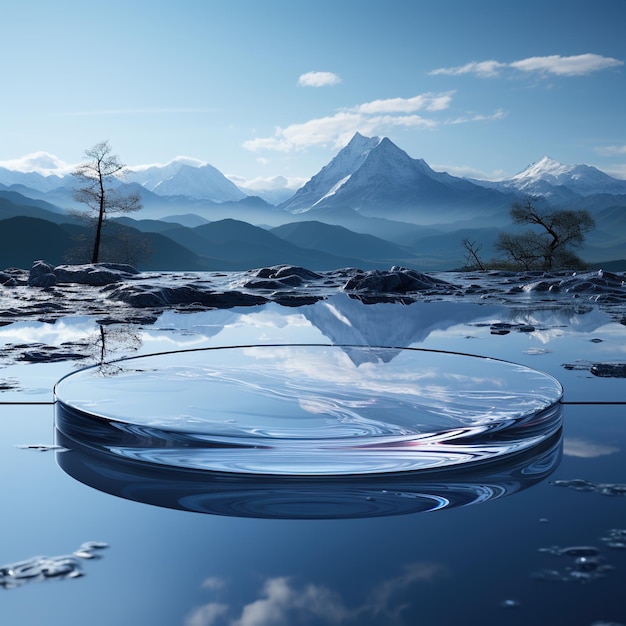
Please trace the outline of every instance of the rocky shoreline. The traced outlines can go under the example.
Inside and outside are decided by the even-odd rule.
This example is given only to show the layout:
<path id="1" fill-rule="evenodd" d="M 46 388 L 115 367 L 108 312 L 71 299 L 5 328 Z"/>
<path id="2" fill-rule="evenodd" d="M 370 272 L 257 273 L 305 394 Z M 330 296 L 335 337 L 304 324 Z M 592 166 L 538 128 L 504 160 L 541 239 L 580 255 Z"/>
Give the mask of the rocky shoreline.
<path id="1" fill-rule="evenodd" d="M 194 311 L 260 305 L 270 302 L 293 307 L 310 304 L 340 291 L 365 303 L 394 302 L 408 304 L 416 301 L 443 300 L 523 302 L 551 301 L 584 302 L 606 305 L 621 319 L 626 320 L 626 275 L 601 271 L 585 272 L 474 272 L 424 273 L 401 267 L 392 267 L 387 271 L 350 268 L 319 272 L 296 266 L 284 265 L 230 273 L 208 272 L 140 272 L 131 266 L 110 263 L 54 266 L 38 259 L 29 270 L 10 268 L 0 272 L 0 326 L 23 318 L 42 317 L 51 320 L 65 316 L 81 314 L 140 321 L 169 309 Z"/>

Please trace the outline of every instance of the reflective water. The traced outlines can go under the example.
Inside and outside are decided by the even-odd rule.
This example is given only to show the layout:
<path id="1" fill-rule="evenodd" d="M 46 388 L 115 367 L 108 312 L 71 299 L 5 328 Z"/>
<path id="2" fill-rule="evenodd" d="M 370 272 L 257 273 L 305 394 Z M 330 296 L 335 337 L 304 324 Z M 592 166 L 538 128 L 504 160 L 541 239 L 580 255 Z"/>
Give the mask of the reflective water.
<path id="1" fill-rule="evenodd" d="M 572 625 L 626 624 L 623 591 L 626 573 L 624 474 L 626 384 L 623 378 L 595 376 L 591 364 L 626 362 L 626 327 L 602 307 L 570 308 L 556 304 L 539 309 L 443 302 L 368 305 L 342 297 L 295 310 L 277 305 L 192 313 L 163 313 L 154 324 L 99 326 L 93 318 L 64 319 L 62 324 L 21 323 L 0 328 L 2 378 L 16 384 L 0 393 L 0 468 L 3 474 L 0 525 L 0 566 L 37 562 L 37 555 L 69 555 L 86 540 L 109 544 L 99 560 L 78 559 L 83 576 L 51 578 L 0 590 L 0 619 L 7 624 L 66 624 L 70 626 L 124 624 L 203 626 L 293 624 L 422 625 Z M 396 345 L 467 353 L 507 360 L 548 374 L 563 384 L 562 428 L 539 446 L 489 464 L 413 476 L 325 477 L 255 477 L 201 472 L 127 460 L 67 441 L 54 430 L 54 406 L 32 403 L 53 400 L 52 385 L 63 376 L 100 359 L 102 347 L 115 350 L 114 356 L 242 344 L 296 343 Z M 28 362 L 19 357 L 34 342 L 44 354 L 48 347 L 90 353 L 85 359 Z M 127 330 L 133 341 L 121 338 Z"/>

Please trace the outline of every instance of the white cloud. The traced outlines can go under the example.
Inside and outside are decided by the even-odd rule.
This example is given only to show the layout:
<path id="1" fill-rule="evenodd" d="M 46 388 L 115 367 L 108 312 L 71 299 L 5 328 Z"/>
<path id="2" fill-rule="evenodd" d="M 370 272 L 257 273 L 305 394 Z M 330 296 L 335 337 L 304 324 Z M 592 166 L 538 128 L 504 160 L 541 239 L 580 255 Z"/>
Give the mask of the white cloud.
<path id="1" fill-rule="evenodd" d="M 316 87 L 333 86 L 341 83 L 341 78 L 337 75 L 331 72 L 312 71 L 301 75 L 298 80 L 298 85 L 309 87 Z"/>
<path id="2" fill-rule="evenodd" d="M 508 65 L 491 59 L 487 61 L 479 62 L 471 62 L 462 66 L 447 68 L 438 68 L 428 73 L 431 75 L 452 75 L 475 74 L 481 77 L 493 77 L 497 76 L 502 72 L 500 71 Z"/>
<path id="3" fill-rule="evenodd" d="M 473 114 L 450 119 L 445 123 L 450 124 L 459 124 L 473 122 L 488 121 L 502 119 L 506 117 L 506 113 L 501 109 L 497 109 L 494 113 L 490 115 L 480 114 Z"/>
<path id="4" fill-rule="evenodd" d="M 408 98 L 401 98 L 381 99 L 369 102 L 356 106 L 352 110 L 358 113 L 369 114 L 394 113 L 410 113 L 424 109 L 430 111 L 440 111 L 448 108 L 451 102 L 454 92 L 446 92 L 448 93 L 437 94 L 427 93 Z"/>
<path id="5" fill-rule="evenodd" d="M 202 583 L 202 588 L 207 589 L 213 590 L 222 589 L 225 585 L 225 581 L 218 577 L 207 577 Z"/>
<path id="6" fill-rule="evenodd" d="M 604 166 L 602 169 L 608 174 L 616 178 L 626 180 L 626 164 L 614 164 L 612 165 Z"/>
<path id="7" fill-rule="evenodd" d="M 211 626 L 230 609 L 228 605 L 217 603 L 209 603 L 196 608 L 189 614 L 185 620 L 185 626 Z"/>
<path id="8" fill-rule="evenodd" d="M 343 622 L 349 613 L 340 597 L 327 588 L 311 584 L 300 590 L 294 588 L 287 577 L 278 577 L 267 580 L 263 587 L 262 597 L 244 606 L 240 618 L 232 622 L 232 626 L 266 626 L 270 624 L 278 624 L 301 623 L 299 619 L 289 620 L 288 615 L 315 616 L 323 619 L 324 623 L 337 624 Z"/>
<path id="9" fill-rule="evenodd" d="M 247 179 L 243 177 L 234 175 L 226 175 L 226 177 L 237 185 L 251 191 L 264 192 L 286 190 L 294 192 L 306 183 L 308 179 L 301 177 L 297 178 L 293 177 L 288 178 L 283 176 L 263 177 L 258 177 L 251 179 Z"/>
<path id="10" fill-rule="evenodd" d="M 491 78 L 499 76 L 507 69 L 517 70 L 526 73 L 534 73 L 564 76 L 579 76 L 613 67 L 621 66 L 625 63 L 621 60 L 590 53 L 585 54 L 568 56 L 553 55 L 538 57 L 531 57 L 508 63 L 504 63 L 494 60 L 479 62 L 471 62 L 461 66 L 435 69 L 428 73 L 432 75 L 454 75 L 473 74 L 482 78 Z"/>
<path id="11" fill-rule="evenodd" d="M 615 145 L 609 146 L 599 147 L 595 148 L 595 152 L 603 156 L 617 156 L 626 155 L 626 145 Z"/>
<path id="12" fill-rule="evenodd" d="M 552 55 L 544 57 L 532 57 L 511 63 L 510 66 L 525 72 L 538 72 L 566 76 L 576 76 L 583 75 L 609 68 L 623 65 L 623 61 L 594 54 L 583 54 L 579 55 L 564 57 L 559 55 Z"/>
<path id="13" fill-rule="evenodd" d="M 597 443 L 580 438 L 569 438 L 565 437 L 563 444 L 563 454 L 569 456 L 581 458 L 595 458 L 614 454 L 619 452 L 620 448 L 616 446 Z"/>
<path id="14" fill-rule="evenodd" d="M 430 166 L 436 171 L 444 171 L 450 174 L 458 177 L 483 180 L 497 181 L 507 177 L 507 173 L 502 170 L 495 170 L 491 172 L 487 172 L 470 166 L 464 165 L 459 166 L 455 165 L 433 164 Z"/>
<path id="15" fill-rule="evenodd" d="M 0 166 L 11 170 L 23 172 L 36 172 L 45 176 L 50 175 L 57 175 L 62 176 L 72 171 L 75 166 L 66 163 L 54 155 L 42 151 L 38 151 L 16 159 L 0 161 Z"/>
<path id="16" fill-rule="evenodd" d="M 330 625 L 355 624 L 366 618 L 368 622 L 373 618 L 380 623 L 395 623 L 407 605 L 399 600 L 403 594 L 409 593 L 418 584 L 435 581 L 448 573 L 444 566 L 437 563 L 418 562 L 406 565 L 398 576 L 383 581 L 370 591 L 365 602 L 350 607 L 340 595 L 329 587 L 310 583 L 298 587 L 289 577 L 275 577 L 266 579 L 256 599 L 238 606 L 212 602 L 196 608 L 186 617 L 185 626 L 213 626 L 217 623 L 230 626 L 268 626 L 272 624 L 322 623 Z M 221 588 L 223 582 L 219 579 L 209 578 L 202 584 L 212 589 Z"/>
<path id="17" fill-rule="evenodd" d="M 372 593 L 373 608 L 378 612 L 392 610 L 393 604 L 392 597 L 408 588 L 418 582 L 429 582 L 447 573 L 445 568 L 441 564 L 416 562 L 405 566 L 403 573 L 396 577 L 382 582 Z"/>
<path id="18" fill-rule="evenodd" d="M 436 127 L 439 122 L 431 117 L 425 117 L 415 112 L 423 110 L 434 113 L 448 109 L 452 100 L 453 91 L 437 94 L 428 93 L 408 98 L 396 98 L 371 101 L 339 111 L 332 115 L 276 128 L 273 136 L 248 140 L 242 145 L 250 151 L 271 150 L 286 152 L 317 146 L 331 146 L 335 148 L 342 148 L 357 131 L 367 135 L 382 134 L 394 127 L 404 127 L 428 129 Z"/>

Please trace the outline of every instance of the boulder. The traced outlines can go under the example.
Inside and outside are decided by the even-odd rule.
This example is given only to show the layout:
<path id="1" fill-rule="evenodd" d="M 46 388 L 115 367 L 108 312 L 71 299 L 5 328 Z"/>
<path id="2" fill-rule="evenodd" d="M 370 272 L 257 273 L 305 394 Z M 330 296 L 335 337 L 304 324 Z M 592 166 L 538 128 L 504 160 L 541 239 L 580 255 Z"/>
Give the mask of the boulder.
<path id="1" fill-rule="evenodd" d="M 55 267 L 42 260 L 35 260 L 31 268 L 27 285 L 47 288 L 59 283 L 73 283 L 94 286 L 101 286 L 120 282 L 129 279 L 140 272 L 130 265 L 108 263 L 73 265 L 60 265 Z"/>
<path id="2" fill-rule="evenodd" d="M 57 281 L 53 271 L 53 267 L 49 264 L 42 260 L 35 260 L 29 273 L 28 284 L 30 286 L 47 288 L 53 286 Z"/>
<path id="3" fill-rule="evenodd" d="M 300 282 L 295 284 L 299 284 L 304 280 L 318 280 L 322 278 L 321 275 L 305 268 L 289 265 L 279 265 L 266 268 L 262 268 L 255 271 L 253 275 L 257 278 L 270 279 L 281 279 L 283 283 L 287 278 L 293 280 L 294 277 L 300 278 Z"/>
<path id="4" fill-rule="evenodd" d="M 18 285 L 17 281 L 14 276 L 8 273 L 4 272 L 0 272 L 0 285 L 8 287 Z"/>
<path id="5" fill-rule="evenodd" d="M 60 265 L 55 267 L 53 271 L 56 276 L 59 283 L 73 283 L 100 286 L 120 282 L 138 273 L 132 266 L 112 264 L 87 264 L 83 265 Z"/>
<path id="6" fill-rule="evenodd" d="M 121 301 L 138 308 L 148 308 L 155 307 L 159 308 L 186 305 L 199 305 L 206 308 L 230 308 L 236 306 L 249 306 L 266 303 L 267 299 L 259 295 L 244 293 L 236 290 L 228 291 L 213 291 L 209 289 L 186 285 L 171 287 L 162 287 L 133 284 L 125 284 L 111 290 L 108 295 L 109 299 Z"/>
<path id="7" fill-rule="evenodd" d="M 454 285 L 411 269 L 392 267 L 390 271 L 374 270 L 361 273 L 349 279 L 342 288 L 347 291 L 371 292 L 385 294 L 400 294 L 444 288 L 449 289 L 457 289 Z"/>

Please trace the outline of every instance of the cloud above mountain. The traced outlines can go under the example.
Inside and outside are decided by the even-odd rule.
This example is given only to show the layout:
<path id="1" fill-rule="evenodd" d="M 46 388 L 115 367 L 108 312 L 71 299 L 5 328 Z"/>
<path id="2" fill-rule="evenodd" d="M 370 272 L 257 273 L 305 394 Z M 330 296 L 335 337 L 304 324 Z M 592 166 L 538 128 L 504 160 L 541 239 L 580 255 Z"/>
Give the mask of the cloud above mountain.
<path id="1" fill-rule="evenodd" d="M 457 118 L 453 121 L 434 117 L 450 107 L 455 91 L 438 93 L 429 92 L 406 98 L 399 97 L 374 100 L 339 110 L 334 114 L 276 128 L 273 136 L 255 138 L 244 142 L 243 147 L 251 151 L 268 150 L 287 152 L 318 146 L 330 146 L 337 149 L 343 147 L 356 132 L 366 135 L 383 135 L 395 127 L 431 129 L 441 124 L 462 121 Z M 494 115 L 485 115 L 478 117 L 468 118 L 463 121 L 472 121 L 494 119 Z M 503 113 L 497 112 L 495 119 L 501 117 Z"/>
<path id="2" fill-rule="evenodd" d="M 44 151 L 40 151 L 31 153 L 18 158 L 0 161 L 0 167 L 15 171 L 27 173 L 30 172 L 35 172 L 45 176 L 52 175 L 64 176 L 74 170 L 75 165 L 68 164 L 57 157 Z"/>
<path id="3" fill-rule="evenodd" d="M 461 66 L 439 68 L 431 71 L 428 75 L 459 75 L 472 74 L 481 78 L 491 78 L 500 76 L 506 71 L 512 69 L 528 74 L 533 74 L 559 76 L 580 76 L 589 74 L 609 68 L 621 66 L 624 62 L 614 58 L 601 56 L 597 54 L 589 53 L 569 56 L 554 55 L 530 57 L 508 63 L 492 60 L 478 62 L 473 61 Z"/>

